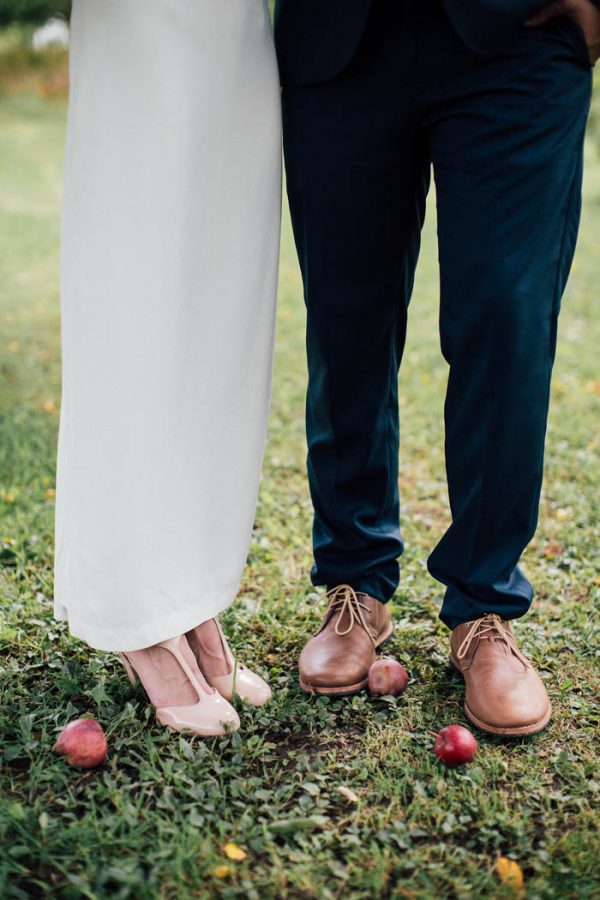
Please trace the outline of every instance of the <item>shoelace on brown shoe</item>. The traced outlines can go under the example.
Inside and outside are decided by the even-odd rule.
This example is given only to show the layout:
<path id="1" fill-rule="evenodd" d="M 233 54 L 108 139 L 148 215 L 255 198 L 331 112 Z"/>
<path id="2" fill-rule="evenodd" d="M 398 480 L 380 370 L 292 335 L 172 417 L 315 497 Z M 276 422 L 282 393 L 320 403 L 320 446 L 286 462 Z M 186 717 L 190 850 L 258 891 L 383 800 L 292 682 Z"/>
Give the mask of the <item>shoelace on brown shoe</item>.
<path id="1" fill-rule="evenodd" d="M 474 641 L 481 638 L 488 638 L 496 637 L 501 640 L 516 657 L 527 667 L 528 663 L 525 657 L 521 654 L 516 645 L 515 639 L 511 632 L 503 627 L 503 621 L 499 615 L 495 614 L 488 614 L 470 623 L 470 627 L 457 652 L 457 659 L 464 659 Z"/>
<path id="2" fill-rule="evenodd" d="M 375 643 L 375 638 L 365 619 L 365 613 L 371 614 L 370 608 L 361 602 L 355 590 L 350 585 L 340 585 L 327 592 L 326 596 L 331 598 L 325 616 L 330 612 L 339 612 L 335 625 L 335 632 L 340 636 L 344 636 L 350 633 L 355 624 L 361 624 L 373 643 Z M 347 611 L 350 624 L 344 629 L 340 626 Z"/>

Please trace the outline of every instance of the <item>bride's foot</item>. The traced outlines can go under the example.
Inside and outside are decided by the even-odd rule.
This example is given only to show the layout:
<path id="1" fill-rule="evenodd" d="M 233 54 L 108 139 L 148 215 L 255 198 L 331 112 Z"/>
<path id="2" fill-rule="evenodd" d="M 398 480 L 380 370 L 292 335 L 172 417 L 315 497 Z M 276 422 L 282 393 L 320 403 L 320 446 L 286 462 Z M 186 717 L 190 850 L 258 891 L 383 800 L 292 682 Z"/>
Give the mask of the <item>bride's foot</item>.
<path id="1" fill-rule="evenodd" d="M 186 634 L 187 638 L 199 667 L 208 683 L 230 701 L 235 693 L 244 701 L 254 706 L 262 706 L 271 699 L 271 689 L 263 679 L 235 660 L 228 645 L 217 619 L 210 619 Z"/>
<path id="2" fill-rule="evenodd" d="M 201 736 L 223 735 L 240 727 L 239 717 L 231 705 L 212 687 L 208 685 L 184 636 L 178 636 L 145 649 L 119 654 L 132 684 L 139 677 L 151 702 L 155 706 L 158 721 L 177 730 L 189 730 Z"/>

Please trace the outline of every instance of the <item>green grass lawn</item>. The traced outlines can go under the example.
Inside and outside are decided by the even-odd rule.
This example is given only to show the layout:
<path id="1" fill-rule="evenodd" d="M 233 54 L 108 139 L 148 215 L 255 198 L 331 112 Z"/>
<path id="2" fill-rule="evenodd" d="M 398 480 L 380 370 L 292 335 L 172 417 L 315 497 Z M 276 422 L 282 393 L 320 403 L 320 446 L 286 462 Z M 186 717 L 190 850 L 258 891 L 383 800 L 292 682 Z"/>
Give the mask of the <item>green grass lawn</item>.
<path id="1" fill-rule="evenodd" d="M 131 898 L 241 897 L 245 898 L 456 897 L 510 897 L 518 894 L 500 883 L 494 867 L 499 855 L 514 858 L 523 869 L 529 898 L 600 896 L 599 845 L 593 809 L 600 792 L 597 750 L 598 645 L 591 613 L 599 595 L 599 408 L 600 158 L 589 146 L 583 224 L 577 259 L 564 302 L 548 439 L 547 468 L 539 531 L 523 562 L 538 591 L 533 610 L 517 627 L 522 646 L 540 669 L 556 711 L 549 728 L 538 737 L 510 742 L 480 735 L 477 760 L 459 771 L 446 768 L 433 756 L 431 732 L 448 723 L 464 723 L 462 683 L 451 676 L 447 663 L 448 634 L 437 618 L 442 589 L 426 573 L 426 556 L 449 522 L 443 458 L 442 407 L 447 370 L 438 350 L 436 249 L 433 207 L 427 224 L 401 383 L 403 430 L 401 481 L 406 548 L 401 588 L 392 605 L 397 630 L 385 653 L 397 656 L 410 670 L 411 684 L 402 698 L 314 699 L 299 690 L 296 673 L 297 654 L 317 622 L 321 601 L 309 583 L 311 509 L 305 480 L 303 302 L 288 218 L 284 220 L 275 392 L 263 483 L 250 557 L 237 604 L 224 618 L 233 645 L 271 680 L 275 699 L 265 710 L 241 710 L 242 731 L 223 740 L 182 737 L 158 727 L 141 691 L 130 686 L 114 656 L 91 652 L 51 619 L 55 445 L 60 397 L 58 254 L 64 103 L 21 92 L 0 98 L 0 680 L 0 897 Z M 51 749 L 60 726 L 83 713 L 95 716 L 107 730 L 111 757 L 102 769 L 88 773 L 69 768 Z M 229 860 L 222 847 L 232 841 L 248 853 L 243 861 Z M 359 802 L 351 802 L 338 790 L 344 785 L 356 793 Z"/>

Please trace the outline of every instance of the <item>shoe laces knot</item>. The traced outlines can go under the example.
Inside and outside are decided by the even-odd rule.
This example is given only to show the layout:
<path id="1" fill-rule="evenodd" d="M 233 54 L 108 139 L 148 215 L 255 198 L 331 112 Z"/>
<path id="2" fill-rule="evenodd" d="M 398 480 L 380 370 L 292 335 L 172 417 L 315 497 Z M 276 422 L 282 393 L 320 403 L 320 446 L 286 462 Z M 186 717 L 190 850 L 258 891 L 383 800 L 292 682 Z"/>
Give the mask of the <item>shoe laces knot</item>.
<path id="1" fill-rule="evenodd" d="M 518 658 L 527 669 L 528 662 L 518 649 L 514 636 L 498 614 L 487 614 L 469 623 L 469 627 L 466 634 L 457 651 L 457 659 L 465 659 L 472 645 L 476 645 L 480 639 L 495 639 L 504 643 L 508 650 Z"/>
<path id="2" fill-rule="evenodd" d="M 344 636 L 350 633 L 355 624 L 362 626 L 373 643 L 375 643 L 375 636 L 369 627 L 365 615 L 371 615 L 372 609 L 361 601 L 356 591 L 350 585 L 340 585 L 327 592 L 326 597 L 330 598 L 327 613 L 337 614 L 334 629 L 339 636 Z M 347 614 L 347 625 L 343 627 L 342 623 Z"/>

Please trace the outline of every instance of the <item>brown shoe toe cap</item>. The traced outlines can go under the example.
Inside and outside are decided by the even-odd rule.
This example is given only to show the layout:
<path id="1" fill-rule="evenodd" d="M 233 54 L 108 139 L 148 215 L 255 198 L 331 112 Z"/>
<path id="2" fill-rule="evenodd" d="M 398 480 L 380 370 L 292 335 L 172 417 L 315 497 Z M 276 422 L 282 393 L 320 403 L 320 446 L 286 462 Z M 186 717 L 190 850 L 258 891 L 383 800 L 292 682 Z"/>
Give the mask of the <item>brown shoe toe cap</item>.
<path id="1" fill-rule="evenodd" d="M 299 661 L 299 669 L 300 679 L 303 685 L 308 687 L 334 690 L 353 689 L 358 685 L 364 683 L 368 676 L 368 666 L 359 660 L 353 659 L 341 659 L 326 652 L 316 652 L 316 647 L 307 645 L 301 653 Z"/>
<path id="2" fill-rule="evenodd" d="M 477 691 L 467 691 L 466 708 L 471 717 L 482 727 L 488 726 L 499 733 L 521 732 L 526 733 L 530 730 L 534 731 L 547 722 L 551 711 L 549 698 L 542 682 L 535 678 L 521 685 L 515 685 L 513 690 L 506 689 L 496 694 L 489 690 L 483 695 Z"/>

